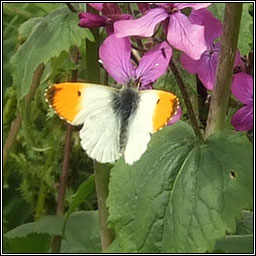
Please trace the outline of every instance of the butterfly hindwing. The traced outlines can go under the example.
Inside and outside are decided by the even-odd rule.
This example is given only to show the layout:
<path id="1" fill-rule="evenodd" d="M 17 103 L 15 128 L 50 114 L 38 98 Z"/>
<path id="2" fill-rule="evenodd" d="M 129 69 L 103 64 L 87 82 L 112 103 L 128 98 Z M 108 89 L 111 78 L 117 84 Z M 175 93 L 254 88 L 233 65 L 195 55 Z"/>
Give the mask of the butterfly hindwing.
<path id="1" fill-rule="evenodd" d="M 81 112 L 81 116 L 84 120 L 84 125 L 80 132 L 81 144 L 84 149 L 90 157 L 97 160 L 98 162 L 105 163 L 109 162 L 112 163 L 116 160 L 121 156 L 119 144 L 120 134 L 120 118 L 116 114 L 113 108 L 113 97 L 117 92 L 104 86 L 97 88 L 93 88 L 87 90 L 85 102 L 87 107 L 85 111 Z"/>

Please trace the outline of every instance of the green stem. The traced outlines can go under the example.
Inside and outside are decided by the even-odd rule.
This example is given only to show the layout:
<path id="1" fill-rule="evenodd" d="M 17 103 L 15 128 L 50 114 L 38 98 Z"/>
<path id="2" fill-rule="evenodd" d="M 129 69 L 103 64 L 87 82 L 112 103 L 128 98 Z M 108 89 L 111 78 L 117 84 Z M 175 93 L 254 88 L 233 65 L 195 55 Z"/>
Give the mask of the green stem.
<path id="1" fill-rule="evenodd" d="M 106 201 L 108 194 L 108 187 L 110 175 L 110 170 L 112 166 L 108 164 L 100 164 L 95 161 L 94 162 L 95 182 L 96 188 L 99 216 L 101 235 L 101 240 L 102 250 L 103 250 L 107 249 L 113 240 L 114 238 L 114 233 L 113 229 L 108 228 L 107 224 L 108 216 L 108 210 L 106 205 Z"/>
<path id="2" fill-rule="evenodd" d="M 37 220 L 42 216 L 44 208 L 46 195 L 46 188 L 47 188 L 44 182 L 45 181 L 41 181 L 40 187 L 37 200 L 35 212 L 35 220 Z"/>
<path id="3" fill-rule="evenodd" d="M 94 166 L 95 180 L 97 199 L 98 205 L 100 226 L 101 230 L 101 238 L 102 250 L 108 248 L 113 239 L 114 235 L 113 230 L 107 227 L 108 212 L 106 204 L 106 199 L 108 195 L 108 190 L 109 178 L 111 166 L 109 165 L 105 165 L 94 162 Z M 95 42 L 93 43 L 87 40 L 86 43 L 86 50 L 87 76 L 87 81 L 93 83 L 101 83 L 100 76 L 100 66 L 98 62 L 98 56 L 100 40 L 99 33 L 99 29 L 90 29 L 94 36 Z M 90 12 L 94 12 L 94 10 L 89 6 Z"/>
<path id="4" fill-rule="evenodd" d="M 225 118 L 227 110 L 230 93 L 230 88 L 233 72 L 238 40 L 241 17 L 242 9 L 242 3 L 226 3 L 224 15 L 223 28 L 223 33 L 221 39 L 221 48 L 218 61 L 216 75 L 216 80 L 213 91 L 212 96 L 207 122 L 206 133 L 206 138 L 215 132 L 223 130 L 225 122 Z"/>
<path id="5" fill-rule="evenodd" d="M 201 132 L 198 123 L 196 116 L 193 109 L 192 103 L 191 103 L 189 95 L 187 91 L 181 75 L 178 69 L 173 61 L 171 61 L 169 65 L 179 86 L 186 106 L 188 115 L 194 131 L 196 135 L 201 143 L 204 143 L 204 140 Z"/>

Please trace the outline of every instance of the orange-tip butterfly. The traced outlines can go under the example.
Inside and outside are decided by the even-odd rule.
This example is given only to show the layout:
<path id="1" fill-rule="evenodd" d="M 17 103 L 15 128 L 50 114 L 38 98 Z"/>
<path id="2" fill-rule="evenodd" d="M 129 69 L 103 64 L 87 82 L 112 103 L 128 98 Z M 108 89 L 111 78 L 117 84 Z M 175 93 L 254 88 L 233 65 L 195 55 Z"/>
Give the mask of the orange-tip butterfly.
<path id="1" fill-rule="evenodd" d="M 67 83 L 52 84 L 46 91 L 45 95 L 47 101 L 59 116 L 68 122 L 73 125 L 84 125 L 80 131 L 81 145 L 88 155 L 90 157 L 101 163 L 113 163 L 123 155 L 126 163 L 131 164 L 140 159 L 141 155 L 146 151 L 150 138 L 151 134 L 157 131 L 165 125 L 176 113 L 179 102 L 177 97 L 171 93 L 159 90 L 144 90 L 140 91 L 129 86 L 124 87 L 120 90 L 106 86 L 87 83 Z"/>

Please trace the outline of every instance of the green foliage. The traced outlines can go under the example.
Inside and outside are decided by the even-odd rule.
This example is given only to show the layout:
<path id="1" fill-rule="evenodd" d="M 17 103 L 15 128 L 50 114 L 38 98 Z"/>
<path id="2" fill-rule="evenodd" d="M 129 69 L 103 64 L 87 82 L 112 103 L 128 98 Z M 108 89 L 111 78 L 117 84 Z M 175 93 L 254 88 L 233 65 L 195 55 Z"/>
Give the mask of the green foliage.
<path id="1" fill-rule="evenodd" d="M 235 233 L 235 219 L 240 217 L 243 208 L 251 209 L 252 205 L 252 169 L 253 165 L 252 146 L 246 136 L 232 132 L 223 132 L 215 134 L 208 139 L 205 145 L 200 145 L 194 136 L 190 126 L 180 122 L 172 126 L 165 128 L 153 136 L 147 151 L 140 160 L 132 166 L 125 165 L 123 161 L 119 161 L 112 170 L 109 191 L 108 205 L 110 214 L 109 222 L 117 234 L 116 238 L 122 252 L 169 252 L 176 253 L 195 252 L 200 253 L 213 250 L 216 240 L 224 237 L 226 232 Z"/>
<path id="2" fill-rule="evenodd" d="M 62 235 L 62 233 L 64 222 L 64 218 L 53 216 L 45 216 L 38 221 L 25 224 L 18 227 L 8 232 L 4 235 L 5 241 L 4 251 L 10 253 L 43 253 L 50 252 L 50 242 L 53 235 Z M 80 211 L 72 214 L 69 219 L 66 226 L 65 237 L 62 241 L 61 253 L 93 253 L 100 252 L 101 247 L 100 244 L 100 236 L 98 216 L 98 211 Z"/>
<path id="3" fill-rule="evenodd" d="M 73 194 L 72 199 L 72 200 L 70 203 L 69 208 L 66 214 L 64 229 L 66 226 L 66 224 L 69 217 L 83 202 L 87 197 L 95 191 L 95 184 L 94 175 L 91 175 L 81 184 L 75 194 Z"/>
<path id="4" fill-rule="evenodd" d="M 65 234 L 65 238 L 62 240 L 61 253 L 97 253 L 101 252 L 100 234 L 99 223 L 99 217 L 97 211 L 91 211 L 85 212 L 79 211 L 81 212 L 76 212 L 71 215 L 67 222 Z"/>
<path id="5" fill-rule="evenodd" d="M 19 238 L 24 237 L 31 233 L 45 233 L 51 235 L 60 235 L 62 234 L 63 218 L 58 217 L 54 216 L 43 216 L 39 221 L 25 224 L 18 227 L 6 233 L 5 236 L 7 238 Z"/>
<path id="6" fill-rule="evenodd" d="M 12 239 L 8 238 L 7 237 L 4 241 L 4 252 L 7 253 L 47 253 L 49 250 L 51 242 L 51 240 L 50 236 L 46 234 L 42 234 L 30 233 L 24 238 L 16 237 Z"/>
<path id="7" fill-rule="evenodd" d="M 68 51 L 71 46 L 76 45 L 80 46 L 85 37 L 93 42 L 93 37 L 89 30 L 84 29 L 77 26 L 78 21 L 78 17 L 76 13 L 73 13 L 65 7 L 55 11 L 44 18 L 35 26 L 27 40 L 18 50 L 12 59 L 14 85 L 17 91 L 17 96 L 18 100 L 22 99 L 29 91 L 33 74 L 37 66 L 41 63 L 47 63 L 52 58 L 60 55 L 62 51 Z"/>
<path id="8" fill-rule="evenodd" d="M 236 229 L 236 233 L 233 235 L 228 235 L 223 239 L 220 240 L 216 242 L 215 248 L 217 248 L 217 250 L 221 250 L 226 253 L 253 253 L 253 222 L 253 216 L 251 212 L 245 211 L 244 214 L 243 219 L 238 221 L 237 224 Z"/>

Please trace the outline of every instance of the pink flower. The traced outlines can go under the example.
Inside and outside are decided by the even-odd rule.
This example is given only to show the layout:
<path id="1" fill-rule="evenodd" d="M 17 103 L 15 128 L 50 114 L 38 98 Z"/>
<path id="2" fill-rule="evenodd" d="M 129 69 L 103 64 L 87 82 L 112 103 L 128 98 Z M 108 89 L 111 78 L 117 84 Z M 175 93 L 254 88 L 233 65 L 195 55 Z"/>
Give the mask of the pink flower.
<path id="1" fill-rule="evenodd" d="M 157 45 L 145 54 L 141 58 L 138 66 L 134 66 L 131 60 L 131 46 L 129 38 L 116 38 L 114 34 L 110 34 L 104 41 L 100 47 L 99 54 L 102 63 L 104 67 L 111 76 L 120 84 L 124 85 L 133 82 L 140 84 L 140 89 L 151 89 L 153 84 L 160 76 L 164 74 L 167 68 L 172 55 L 172 49 L 167 42 L 163 42 Z M 176 121 L 180 119 L 181 113 L 181 109 L 177 109 L 177 115 L 173 117 Z"/>
<path id="2" fill-rule="evenodd" d="M 233 94 L 240 102 L 244 104 L 244 106 L 239 109 L 233 116 L 231 122 L 231 123 L 237 131 L 248 131 L 252 129 L 253 127 L 253 80 L 251 76 L 245 73 L 238 73 L 234 75 L 231 88 Z"/>
<path id="3" fill-rule="evenodd" d="M 181 62 L 187 71 L 194 74 L 198 74 L 198 77 L 202 83 L 207 89 L 212 90 L 214 86 L 218 58 L 221 45 L 219 42 L 215 43 L 215 39 L 221 35 L 222 31 L 222 26 L 221 22 L 212 15 L 211 12 L 206 9 L 201 9 L 196 11 L 192 11 L 189 18 L 191 23 L 196 24 L 204 25 L 205 29 L 204 34 L 207 47 L 207 50 L 203 52 L 199 60 L 195 60 L 185 54 L 181 54 Z M 235 65 L 239 65 L 241 61 L 239 52 L 237 50 L 236 56 Z"/>
<path id="4" fill-rule="evenodd" d="M 165 42 L 159 44 L 145 54 L 141 59 L 138 66 L 136 67 L 132 64 L 131 57 L 131 45 L 130 41 L 128 37 L 122 38 L 116 38 L 114 33 L 106 38 L 100 47 L 99 51 L 99 55 L 101 60 L 104 67 L 108 72 L 118 83 L 123 84 L 127 84 L 131 80 L 139 82 L 141 89 L 147 88 L 151 88 L 152 84 L 165 72 L 167 68 L 172 55 L 172 50 L 170 46 Z"/>
<path id="5" fill-rule="evenodd" d="M 134 20 L 119 21 L 115 22 L 114 27 L 114 32 L 117 37 L 136 36 L 149 37 L 154 34 L 154 30 L 157 24 L 163 21 L 167 24 L 166 30 L 167 32 L 167 41 L 174 47 L 184 52 L 189 56 L 194 59 L 199 59 L 201 55 L 206 49 L 206 45 L 204 37 L 204 26 L 196 24 L 191 23 L 189 19 L 185 15 L 181 13 L 181 10 L 185 8 L 190 7 L 196 10 L 206 7 L 210 5 L 209 3 L 158 3 L 154 4 L 155 8 L 149 10 L 145 15 L 138 19 Z"/>
<path id="6" fill-rule="evenodd" d="M 89 3 L 90 6 L 97 10 L 102 12 L 102 15 L 95 14 L 86 12 L 82 13 L 79 14 L 79 26 L 88 28 L 93 27 L 98 27 L 105 26 L 108 34 L 114 33 L 113 32 L 113 23 L 118 20 L 122 20 L 131 19 L 132 17 L 131 15 L 127 14 L 122 14 L 120 9 L 118 5 L 115 3 Z"/>

